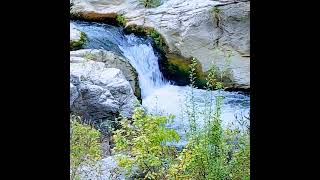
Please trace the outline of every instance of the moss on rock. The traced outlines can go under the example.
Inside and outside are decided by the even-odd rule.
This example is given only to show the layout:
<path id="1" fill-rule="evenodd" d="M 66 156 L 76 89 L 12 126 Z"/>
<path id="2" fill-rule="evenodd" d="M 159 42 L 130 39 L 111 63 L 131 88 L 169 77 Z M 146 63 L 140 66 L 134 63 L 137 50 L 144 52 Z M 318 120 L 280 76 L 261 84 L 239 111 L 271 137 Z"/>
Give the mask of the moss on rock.
<path id="1" fill-rule="evenodd" d="M 160 62 L 161 69 L 163 74 L 165 78 L 175 82 L 176 85 L 178 85 L 182 86 L 190 84 L 189 76 L 190 72 L 190 70 L 191 58 L 184 58 L 178 55 L 172 54 L 167 54 L 166 56 L 166 60 Z M 203 72 L 202 67 L 200 63 L 198 63 L 195 71 L 196 75 L 196 80 L 195 85 L 200 88 L 204 88 L 206 80 L 205 81 L 206 75 L 207 74 Z"/>
<path id="2" fill-rule="evenodd" d="M 72 50 L 76 50 L 80 49 L 85 42 L 87 38 L 85 33 L 81 32 L 80 35 L 80 39 L 77 41 L 70 41 L 70 49 Z"/>
<path id="3" fill-rule="evenodd" d="M 177 85 L 187 85 L 190 83 L 189 78 L 190 70 L 191 58 L 185 58 L 176 54 L 170 53 L 166 42 L 162 35 L 153 28 L 141 26 L 136 24 L 132 24 L 126 26 L 124 30 L 127 33 L 133 33 L 136 35 L 144 36 L 148 36 L 152 38 L 160 51 L 164 54 L 163 60 L 159 61 L 160 68 L 165 78 L 173 82 Z M 207 74 L 203 72 L 201 64 L 200 65 L 199 61 L 196 69 L 196 86 L 200 88 L 204 88 L 206 80 L 205 79 Z"/>
<path id="4" fill-rule="evenodd" d="M 123 26 L 124 27 L 126 25 L 127 21 L 123 14 L 119 14 L 121 15 L 117 15 L 116 19 L 118 26 Z"/>
<path id="5" fill-rule="evenodd" d="M 107 14 L 101 13 L 92 12 L 88 12 L 86 13 L 72 13 L 71 15 L 71 19 L 74 20 L 79 20 L 88 21 L 93 22 L 91 21 L 98 22 L 106 23 L 114 25 L 116 24 L 116 19 L 118 15 L 117 13 L 105 13 Z"/>
<path id="6" fill-rule="evenodd" d="M 134 24 L 133 24 L 126 26 L 124 30 L 126 34 L 127 33 L 133 33 L 136 35 L 144 36 L 148 36 L 152 38 L 157 46 L 157 48 L 166 53 L 168 53 L 169 48 L 168 47 L 166 42 L 162 35 L 153 28 L 149 27 L 142 26 Z"/>
<path id="7" fill-rule="evenodd" d="M 190 68 L 192 58 L 185 58 L 179 55 L 173 54 L 166 54 L 166 55 L 165 59 L 159 62 L 160 67 L 163 74 L 166 79 L 173 81 L 176 85 L 183 86 L 188 85 L 190 84 L 190 80 L 189 78 L 191 69 Z M 207 79 L 208 72 L 204 72 L 200 63 L 196 60 L 197 64 L 195 72 L 196 76 L 195 85 L 199 88 L 204 89 L 206 86 Z M 234 86 L 233 82 L 231 78 L 232 76 L 229 71 L 223 73 L 218 69 L 216 69 L 215 76 L 216 77 L 218 81 L 222 82 L 222 83 L 225 88 L 229 88 Z"/>

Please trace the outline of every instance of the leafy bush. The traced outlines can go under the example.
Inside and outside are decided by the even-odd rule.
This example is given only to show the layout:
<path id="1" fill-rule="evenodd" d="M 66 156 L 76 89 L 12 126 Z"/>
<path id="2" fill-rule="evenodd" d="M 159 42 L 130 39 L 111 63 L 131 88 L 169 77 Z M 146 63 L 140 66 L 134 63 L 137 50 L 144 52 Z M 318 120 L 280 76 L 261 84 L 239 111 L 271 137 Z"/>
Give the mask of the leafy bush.
<path id="1" fill-rule="evenodd" d="M 99 131 L 88 125 L 82 124 L 80 123 L 81 121 L 80 117 L 73 115 L 70 116 L 71 123 L 70 152 L 70 180 L 79 179 L 82 172 L 80 167 L 90 166 L 90 167 L 94 166 L 97 160 L 101 159 L 102 152 L 101 149 L 101 144 L 99 143 L 100 133 Z"/>
<path id="2" fill-rule="evenodd" d="M 203 129 L 197 128 L 196 121 L 197 114 L 200 113 L 195 104 L 193 97 L 193 90 L 196 77 L 194 72 L 197 62 L 194 60 L 190 66 L 191 70 L 190 77 L 191 87 L 192 87 L 187 104 L 187 111 L 190 128 L 187 145 L 179 155 L 175 164 L 169 169 L 168 178 L 181 179 L 250 179 L 250 147 L 248 131 L 241 131 L 237 129 L 232 130 L 230 129 L 223 130 L 221 124 L 221 105 L 224 97 L 219 92 L 223 87 L 222 83 L 217 80 L 215 74 L 216 70 L 213 66 L 209 71 L 206 86 L 207 91 L 205 112 L 201 112 L 206 116 L 204 118 L 205 124 Z M 215 102 L 210 101 L 212 95 L 210 90 L 214 89 L 218 89 L 218 93 L 215 98 Z M 213 110 L 211 110 L 213 103 L 215 105 Z"/>
<path id="3" fill-rule="evenodd" d="M 172 117 L 167 118 L 165 117 L 148 115 L 140 108 L 135 110 L 132 124 L 126 119 L 121 120 L 122 129 L 116 131 L 114 136 L 115 144 L 115 152 L 120 153 L 118 160 L 119 165 L 127 170 L 130 175 L 141 172 L 140 177 L 147 179 L 197 179 L 201 180 L 212 179 L 250 179 L 250 152 L 249 131 L 241 131 L 237 129 L 222 129 L 221 122 L 221 106 L 223 98 L 219 92 L 214 101 L 210 101 L 213 89 L 218 89 L 218 93 L 223 87 L 222 83 L 217 80 L 214 66 L 208 72 L 206 87 L 207 91 L 205 112 L 201 112 L 205 115 L 205 124 L 203 128 L 199 128 L 196 123 L 199 111 L 194 100 L 193 88 L 197 88 L 195 85 L 196 77 L 195 70 L 197 65 L 197 61 L 193 59 L 190 68 L 190 73 L 191 91 L 186 102 L 189 125 L 188 136 L 188 143 L 181 152 L 176 152 L 175 148 L 165 143 L 179 140 L 178 134 L 173 130 L 166 128 L 165 125 Z M 214 110 L 211 108 L 214 102 Z"/>
<path id="4" fill-rule="evenodd" d="M 136 108 L 133 115 L 132 124 L 128 119 L 124 118 L 122 119 L 121 124 L 122 128 L 116 131 L 113 137 L 114 138 L 115 146 L 114 151 L 121 154 L 117 156 L 119 166 L 124 168 L 128 171 L 127 176 L 138 176 L 141 172 L 143 177 L 151 179 L 163 179 L 166 175 L 167 170 L 175 158 L 176 150 L 174 146 L 168 145 L 165 143 L 177 141 L 179 140 L 179 136 L 174 130 L 166 128 L 165 126 L 173 117 L 154 116 L 148 115 L 144 112 L 142 108 Z"/>
<path id="5" fill-rule="evenodd" d="M 230 178 L 233 179 L 246 179 L 244 180 L 250 179 L 250 143 L 249 138 L 250 140 L 249 134 L 245 133 L 239 133 L 240 135 L 240 137 L 237 143 L 236 145 L 235 143 L 236 149 L 235 147 L 236 151 L 233 154 L 233 156 L 229 163 L 230 174 Z"/>
<path id="6" fill-rule="evenodd" d="M 195 69 L 196 71 L 197 62 L 194 58 L 190 67 L 190 73 L 191 91 L 186 102 L 186 106 L 189 123 L 189 129 L 187 135 L 188 139 L 188 143 L 181 152 L 176 152 L 173 146 L 169 146 L 165 143 L 179 140 L 178 134 L 173 130 L 166 128 L 165 125 L 171 118 L 147 115 L 142 109 L 136 109 L 133 118 L 132 124 L 126 119 L 121 121 L 122 128 L 116 131 L 114 138 L 116 144 L 114 150 L 119 153 L 118 159 L 119 165 L 127 170 L 130 175 L 141 172 L 140 177 L 147 179 L 172 179 L 176 180 L 185 179 L 189 180 L 197 179 L 201 180 L 214 179 L 250 179 L 250 150 L 249 131 L 241 131 L 238 129 L 223 129 L 221 125 L 221 108 L 223 97 L 219 92 L 223 87 L 222 83 L 217 80 L 214 66 L 210 69 L 206 80 L 206 87 L 207 91 L 205 112 L 199 112 L 195 103 L 193 89 L 196 88 L 195 84 L 196 78 Z M 203 113 L 205 123 L 204 127 L 200 129 L 196 123 L 198 113 Z M 213 89 L 218 89 L 218 93 L 214 101 L 210 101 Z M 210 109 L 214 103 L 214 109 Z"/>

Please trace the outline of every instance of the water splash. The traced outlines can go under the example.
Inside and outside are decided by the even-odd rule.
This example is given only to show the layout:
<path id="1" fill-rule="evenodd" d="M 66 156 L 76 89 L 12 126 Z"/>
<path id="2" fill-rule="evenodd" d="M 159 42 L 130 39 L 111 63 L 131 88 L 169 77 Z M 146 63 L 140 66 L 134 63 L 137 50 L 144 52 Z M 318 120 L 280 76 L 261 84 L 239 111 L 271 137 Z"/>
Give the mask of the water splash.
<path id="1" fill-rule="evenodd" d="M 157 89 L 151 94 L 143 100 L 143 106 L 147 107 L 148 113 L 154 114 L 165 115 L 175 115 L 175 120 L 167 125 L 167 126 L 176 130 L 181 137 L 180 142 L 174 144 L 180 147 L 184 146 L 187 142 L 186 134 L 189 130 L 189 124 L 188 117 L 186 111 L 185 103 L 188 97 L 187 95 L 191 90 L 189 86 L 182 86 L 166 85 Z M 238 121 L 244 121 L 243 117 L 244 118 L 249 116 L 250 110 L 250 97 L 236 92 L 219 91 L 224 98 L 222 103 L 221 112 L 222 125 L 225 129 L 227 127 L 232 128 L 241 127 Z M 201 113 L 205 112 L 206 104 L 206 95 L 211 92 L 200 89 L 194 89 L 194 100 L 197 107 L 197 114 L 196 123 L 198 128 L 201 128 L 205 125 L 204 120 L 205 115 Z M 216 95 L 218 95 L 218 91 L 211 91 L 212 95 L 212 98 L 208 98 L 209 101 L 213 102 L 211 107 L 212 111 L 215 107 L 214 101 L 215 102 Z M 245 121 L 247 123 L 251 123 L 249 122 Z"/>
<path id="2" fill-rule="evenodd" d="M 145 44 L 139 43 L 139 38 L 138 38 L 132 34 L 130 35 L 126 35 L 127 40 L 130 46 L 124 45 L 119 46 L 125 57 L 129 60 L 132 65 L 137 71 L 139 75 L 139 79 L 140 87 L 142 91 L 142 98 L 146 98 L 149 95 L 155 90 L 169 83 L 164 78 L 159 68 L 158 61 L 158 57 L 156 56 L 150 43 Z"/>

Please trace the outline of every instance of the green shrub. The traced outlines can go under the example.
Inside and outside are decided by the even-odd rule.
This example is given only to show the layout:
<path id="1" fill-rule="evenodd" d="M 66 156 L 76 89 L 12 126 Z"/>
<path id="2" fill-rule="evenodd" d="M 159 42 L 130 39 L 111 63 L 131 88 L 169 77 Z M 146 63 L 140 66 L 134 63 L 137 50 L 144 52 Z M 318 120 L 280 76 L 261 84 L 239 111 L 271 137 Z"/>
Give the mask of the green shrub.
<path id="1" fill-rule="evenodd" d="M 113 137 L 114 138 L 115 146 L 114 151 L 121 154 L 117 156 L 119 166 L 124 168 L 128 171 L 127 175 L 130 176 L 142 174 L 144 178 L 155 179 L 163 179 L 165 176 L 168 168 L 174 159 L 175 157 L 176 151 L 174 146 L 170 146 L 165 143 L 170 142 L 179 141 L 179 135 L 173 130 L 165 127 L 166 124 L 174 118 L 172 117 L 168 117 L 147 115 L 142 108 L 136 108 L 133 115 L 132 124 L 128 119 L 124 118 L 120 121 L 122 128 L 116 131 Z"/>
<path id="2" fill-rule="evenodd" d="M 246 180 L 250 179 L 250 142 L 249 140 L 250 138 L 248 133 L 241 133 L 237 132 L 239 133 L 234 133 L 240 135 L 240 137 L 237 143 L 236 145 L 235 143 L 236 148 L 236 152 L 233 153 L 233 156 L 229 163 L 230 175 L 230 179 L 241 179 Z"/>
<path id="3" fill-rule="evenodd" d="M 70 44 L 70 49 L 72 50 L 76 50 L 81 48 L 81 47 L 85 42 L 87 38 L 85 33 L 81 32 L 80 35 L 80 40 L 78 41 L 71 41 Z"/>
<path id="4" fill-rule="evenodd" d="M 180 180 L 184 179 L 189 180 L 205 180 L 218 179 L 229 180 L 233 179 L 238 180 L 250 179 L 250 150 L 249 131 L 242 131 L 238 129 L 223 129 L 221 123 L 221 106 L 224 98 L 219 91 L 223 88 L 223 84 L 217 79 L 216 70 L 213 66 L 209 71 L 206 80 L 206 89 L 208 90 L 205 99 L 205 107 L 204 112 L 200 112 L 195 102 L 194 88 L 197 88 L 195 84 L 197 78 L 196 73 L 197 61 L 193 58 L 190 67 L 190 82 L 192 87 L 188 95 L 185 104 L 189 127 L 187 134 L 188 144 L 178 153 L 173 146 L 168 146 L 166 142 L 178 141 L 179 137 L 175 130 L 166 128 L 165 125 L 173 117 L 165 118 L 167 117 L 147 115 L 141 108 L 136 109 L 133 116 L 132 123 L 126 119 L 122 119 L 121 124 L 122 128 L 116 131 L 114 136 L 115 144 L 115 152 L 120 153 L 117 159 L 120 166 L 127 170 L 127 177 L 137 173 L 139 178 L 149 179 Z M 200 129 L 196 123 L 199 113 L 203 113 L 205 125 Z M 215 98 L 215 101 L 211 101 L 212 93 L 212 89 L 217 89 L 218 93 Z M 215 105 L 212 110 L 213 104 Z"/>
<path id="5" fill-rule="evenodd" d="M 210 179 L 250 179 L 250 147 L 248 131 L 243 131 L 227 129 L 226 130 L 222 129 L 221 122 L 221 108 L 223 97 L 219 92 L 223 87 L 222 83 L 217 80 L 215 74 L 215 69 L 213 66 L 208 72 L 206 87 L 207 91 L 205 112 L 203 112 L 205 124 L 203 129 L 198 128 L 196 122 L 197 114 L 200 113 L 194 101 L 193 88 L 196 88 L 195 83 L 196 75 L 195 73 L 196 61 L 192 61 L 190 68 L 191 69 L 190 76 L 191 87 L 192 87 L 187 103 L 187 112 L 190 128 L 188 135 L 188 144 L 179 155 L 175 164 L 172 165 L 167 176 L 168 179 L 199 179 L 203 180 Z M 218 94 L 215 98 L 214 102 L 210 101 L 213 89 L 218 89 Z M 213 102 L 215 106 L 213 110 L 211 108 Z"/>
<path id="6" fill-rule="evenodd" d="M 81 167 L 88 166 L 93 167 L 97 161 L 101 159 L 102 152 L 101 149 L 101 145 L 99 141 L 100 136 L 100 132 L 92 127 L 88 125 L 83 124 L 79 123 L 81 122 L 81 118 L 74 115 L 70 116 L 71 129 L 70 134 L 71 132 L 70 143 L 70 179 L 72 180 L 80 178 L 81 171 Z"/>

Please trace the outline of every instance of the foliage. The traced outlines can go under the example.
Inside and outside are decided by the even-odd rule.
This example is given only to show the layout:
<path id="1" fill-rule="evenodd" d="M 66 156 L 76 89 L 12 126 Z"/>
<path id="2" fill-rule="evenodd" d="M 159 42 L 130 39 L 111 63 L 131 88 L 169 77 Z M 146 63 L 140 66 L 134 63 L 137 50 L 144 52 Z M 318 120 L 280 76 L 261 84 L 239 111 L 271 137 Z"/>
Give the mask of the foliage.
<path id="1" fill-rule="evenodd" d="M 162 179 L 165 177 L 167 169 L 175 158 L 176 151 L 174 147 L 166 144 L 169 142 L 179 141 L 179 135 L 174 130 L 166 128 L 164 125 L 174 118 L 172 117 L 168 117 L 147 115 L 142 108 L 136 108 L 134 112 L 132 125 L 128 119 L 124 118 L 120 121 L 122 128 L 116 131 L 113 137 L 114 138 L 115 146 L 114 151 L 121 154 L 117 156 L 119 166 L 125 168 L 128 172 L 127 176 L 137 174 L 136 170 L 138 169 L 138 172 L 142 172 L 145 179 Z"/>
<path id="2" fill-rule="evenodd" d="M 132 33 L 136 34 L 137 35 L 141 35 L 143 36 L 147 34 L 147 28 L 143 26 L 134 24 L 129 24 L 131 25 L 126 26 L 124 30 L 124 32 L 129 34 Z"/>
<path id="3" fill-rule="evenodd" d="M 219 92 L 215 99 L 215 109 L 211 111 L 212 103 L 211 99 L 212 93 L 208 90 L 218 89 L 218 93 L 224 86 L 215 78 L 215 69 L 213 66 L 209 71 L 206 87 L 208 93 L 205 111 L 203 113 L 205 116 L 205 124 L 202 130 L 196 127 L 196 120 L 198 111 L 193 98 L 193 91 L 195 79 L 194 67 L 196 66 L 196 61 L 193 61 L 190 67 L 191 71 L 190 76 L 190 80 L 192 89 L 187 103 L 187 111 L 190 128 L 188 139 L 189 141 L 187 145 L 179 155 L 175 164 L 169 169 L 167 177 L 169 179 L 250 179 L 250 148 L 248 131 L 243 131 L 227 129 L 223 131 L 221 124 L 221 106 L 223 98 Z"/>
<path id="4" fill-rule="evenodd" d="M 164 49 L 165 44 L 163 39 L 162 37 L 156 30 L 152 29 L 151 30 L 147 30 L 147 35 L 151 37 L 154 41 L 157 46 L 158 44 L 158 46 L 161 50 L 165 50 Z"/>
<path id="5" fill-rule="evenodd" d="M 161 5 L 161 0 L 139 0 L 140 4 L 141 4 L 145 7 L 148 8 L 152 8 L 157 7 Z"/>
<path id="6" fill-rule="evenodd" d="M 166 54 L 166 60 L 158 63 L 161 63 L 161 69 L 165 78 L 169 79 L 174 81 L 176 85 L 184 86 L 190 84 L 190 79 L 189 77 L 191 69 L 190 70 L 190 65 L 192 62 L 192 58 L 184 58 L 178 55 L 172 54 L 168 53 L 170 54 Z M 195 75 L 196 79 L 195 80 L 195 85 L 200 88 L 204 88 L 206 83 L 206 74 L 202 69 L 201 64 L 197 64 L 195 68 Z"/>
<path id="7" fill-rule="evenodd" d="M 164 39 L 161 35 L 161 34 L 156 31 L 155 29 L 148 27 L 141 26 L 139 25 L 135 25 L 131 24 L 131 25 L 126 26 L 124 30 L 127 33 L 133 33 L 137 35 L 141 35 L 144 36 L 146 35 L 152 38 L 157 46 L 161 51 L 166 52 L 168 51 L 168 48 Z"/>
<path id="8" fill-rule="evenodd" d="M 250 179 L 250 142 L 249 140 L 250 138 L 248 133 L 237 133 L 241 135 L 240 136 L 238 142 L 237 141 L 235 145 L 236 147 L 236 152 L 233 153 L 233 156 L 230 162 L 229 163 L 230 175 L 231 179 Z"/>
<path id="9" fill-rule="evenodd" d="M 88 125 L 82 124 L 80 123 L 81 121 L 80 117 L 73 115 L 70 116 L 71 126 L 70 149 L 70 179 L 72 180 L 80 178 L 81 171 L 81 167 L 88 166 L 94 166 L 97 160 L 101 159 L 101 146 L 99 142 L 100 132 L 92 127 Z"/>
<path id="10" fill-rule="evenodd" d="M 84 54 L 84 58 L 87 60 L 93 60 L 94 58 L 93 54 L 91 52 L 87 52 Z"/>
<path id="11" fill-rule="evenodd" d="M 189 67 L 190 71 L 189 77 L 191 89 L 188 95 L 185 103 L 187 116 L 189 127 L 187 131 L 188 144 L 183 148 L 181 152 L 177 152 L 172 146 L 168 146 L 166 142 L 177 141 L 179 136 L 175 131 L 164 127 L 170 118 L 148 115 L 140 108 L 135 110 L 132 125 L 128 119 L 121 120 L 122 129 L 116 131 L 114 137 L 115 143 L 115 151 L 119 153 L 118 159 L 119 165 L 127 170 L 129 175 L 142 173 L 139 177 L 146 179 L 193 180 L 222 179 L 227 180 L 250 179 L 250 136 L 249 131 L 244 131 L 236 128 L 234 129 L 229 128 L 223 129 L 221 123 L 221 106 L 224 98 L 220 92 L 223 88 L 223 84 L 218 79 L 222 77 L 216 75 L 216 69 L 214 66 L 209 70 L 206 79 L 206 85 L 207 93 L 205 99 L 206 106 L 204 112 L 200 112 L 195 102 L 194 95 L 194 88 L 197 88 L 195 84 L 197 78 L 196 73 L 197 61 L 193 58 Z M 205 125 L 200 129 L 196 122 L 199 117 L 199 113 L 203 113 Z M 218 92 L 214 99 L 212 97 L 214 88 Z"/>
<path id="12" fill-rule="evenodd" d="M 120 14 L 122 15 L 117 15 L 116 20 L 119 26 L 120 25 L 121 26 L 125 26 L 127 22 L 127 21 L 124 16 L 125 15 Z"/>
<path id="13" fill-rule="evenodd" d="M 81 47 L 85 42 L 87 38 L 85 33 L 81 32 L 80 35 L 80 40 L 78 41 L 70 41 L 70 49 L 72 50 L 76 50 L 81 48 Z"/>

